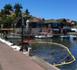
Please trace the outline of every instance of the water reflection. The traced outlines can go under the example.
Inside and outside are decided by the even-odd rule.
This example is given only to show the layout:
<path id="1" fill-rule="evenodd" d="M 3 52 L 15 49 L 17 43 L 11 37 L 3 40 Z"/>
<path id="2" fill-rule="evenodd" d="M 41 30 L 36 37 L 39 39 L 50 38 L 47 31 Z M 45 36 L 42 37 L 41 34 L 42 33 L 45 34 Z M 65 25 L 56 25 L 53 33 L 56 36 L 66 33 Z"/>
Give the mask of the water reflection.
<path id="1" fill-rule="evenodd" d="M 71 41 L 69 37 L 67 38 L 63 38 L 57 37 L 59 38 L 54 38 L 53 37 L 52 42 L 56 42 L 64 45 L 68 47 L 72 46 L 71 45 Z"/>

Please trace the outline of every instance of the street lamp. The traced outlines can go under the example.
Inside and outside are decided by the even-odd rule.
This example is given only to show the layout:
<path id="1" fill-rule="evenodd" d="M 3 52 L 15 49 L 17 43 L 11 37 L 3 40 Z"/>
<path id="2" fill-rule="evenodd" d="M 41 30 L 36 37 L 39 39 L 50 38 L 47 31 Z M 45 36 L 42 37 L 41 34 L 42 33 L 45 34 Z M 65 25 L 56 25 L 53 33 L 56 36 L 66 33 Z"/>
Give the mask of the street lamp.
<path id="1" fill-rule="evenodd" d="M 22 20 L 21 25 L 21 46 L 20 51 L 23 51 L 24 46 L 23 45 L 23 41 L 24 37 L 23 39 L 24 35 L 23 37 L 24 33 L 24 22 L 22 12 L 21 15 L 21 22 Z"/>

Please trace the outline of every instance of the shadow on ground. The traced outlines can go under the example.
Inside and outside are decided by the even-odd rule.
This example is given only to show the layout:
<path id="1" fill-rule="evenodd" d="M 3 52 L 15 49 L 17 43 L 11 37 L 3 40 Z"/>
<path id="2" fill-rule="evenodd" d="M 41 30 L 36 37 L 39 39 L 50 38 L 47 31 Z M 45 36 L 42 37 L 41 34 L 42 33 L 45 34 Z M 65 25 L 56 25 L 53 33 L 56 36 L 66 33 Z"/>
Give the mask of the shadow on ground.
<path id="1" fill-rule="evenodd" d="M 2 65 L 0 63 L 0 70 L 2 70 Z"/>

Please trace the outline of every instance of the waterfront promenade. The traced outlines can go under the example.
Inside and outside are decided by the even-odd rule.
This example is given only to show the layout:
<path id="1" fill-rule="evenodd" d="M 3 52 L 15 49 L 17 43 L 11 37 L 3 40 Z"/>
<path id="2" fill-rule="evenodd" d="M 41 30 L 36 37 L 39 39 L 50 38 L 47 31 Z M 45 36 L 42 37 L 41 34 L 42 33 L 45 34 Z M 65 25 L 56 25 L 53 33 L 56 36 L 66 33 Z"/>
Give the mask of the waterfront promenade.
<path id="1" fill-rule="evenodd" d="M 5 44 L 1 42 L 0 43 L 0 70 L 47 70 L 45 69 L 36 63 L 29 57 L 24 54 L 21 53 L 23 52 L 13 51 L 15 50 Z M 59 70 L 57 68 L 52 66 L 51 69 L 47 69 L 50 70 Z"/>

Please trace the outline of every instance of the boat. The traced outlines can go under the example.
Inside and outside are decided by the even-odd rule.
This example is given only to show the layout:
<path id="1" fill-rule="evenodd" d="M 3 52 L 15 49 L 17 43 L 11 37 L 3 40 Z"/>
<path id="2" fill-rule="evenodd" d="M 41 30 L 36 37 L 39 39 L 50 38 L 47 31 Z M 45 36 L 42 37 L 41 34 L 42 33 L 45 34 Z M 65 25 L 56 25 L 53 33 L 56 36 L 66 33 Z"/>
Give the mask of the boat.
<path id="1" fill-rule="evenodd" d="M 39 39 L 44 38 L 52 38 L 54 36 L 50 35 L 35 35 L 35 38 L 41 38 Z"/>

